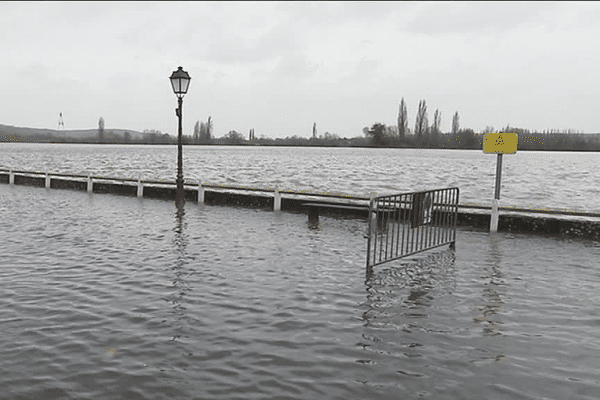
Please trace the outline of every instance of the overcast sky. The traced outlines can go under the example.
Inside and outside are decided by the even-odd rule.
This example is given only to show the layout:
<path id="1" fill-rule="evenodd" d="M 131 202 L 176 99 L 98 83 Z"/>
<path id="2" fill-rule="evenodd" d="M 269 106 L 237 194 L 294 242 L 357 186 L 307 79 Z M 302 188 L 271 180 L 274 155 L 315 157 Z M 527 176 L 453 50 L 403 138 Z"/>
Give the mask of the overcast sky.
<path id="1" fill-rule="evenodd" d="M 408 106 L 409 126 L 413 130 L 419 100 L 426 99 L 430 122 L 436 108 L 442 112 L 442 131 L 449 131 L 453 112 L 459 112 L 461 126 L 479 132 L 489 125 L 499 129 L 507 124 L 533 130 L 572 128 L 592 134 L 600 131 L 600 3 L 488 2 L 180 2 L 0 2 L 0 124 L 56 129 L 61 111 L 66 129 L 96 129 L 99 117 L 105 118 L 106 128 L 155 129 L 174 135 L 177 129 L 176 102 L 168 77 L 180 65 L 193 77 L 184 102 L 184 134 L 192 134 L 194 122 L 212 117 L 216 138 L 234 129 L 246 135 L 254 127 L 256 137 L 311 136 L 314 121 L 320 134 L 326 131 L 344 137 L 361 136 L 363 127 L 377 122 L 396 125 L 399 101 L 403 96 Z"/>

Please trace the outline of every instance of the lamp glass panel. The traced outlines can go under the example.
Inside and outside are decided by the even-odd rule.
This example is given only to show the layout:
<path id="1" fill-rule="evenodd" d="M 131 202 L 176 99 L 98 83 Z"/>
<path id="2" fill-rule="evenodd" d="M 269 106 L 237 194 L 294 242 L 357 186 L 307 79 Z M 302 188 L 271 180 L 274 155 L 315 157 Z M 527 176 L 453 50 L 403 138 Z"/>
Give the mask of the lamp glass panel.
<path id="1" fill-rule="evenodd" d="M 171 81 L 174 93 L 176 93 L 176 94 L 180 92 L 180 79 L 176 78 L 172 78 Z"/>
<path id="2" fill-rule="evenodd" d="M 184 79 L 180 79 L 180 89 L 183 94 L 187 93 L 190 81 L 190 79 L 188 79 L 182 78 Z"/>

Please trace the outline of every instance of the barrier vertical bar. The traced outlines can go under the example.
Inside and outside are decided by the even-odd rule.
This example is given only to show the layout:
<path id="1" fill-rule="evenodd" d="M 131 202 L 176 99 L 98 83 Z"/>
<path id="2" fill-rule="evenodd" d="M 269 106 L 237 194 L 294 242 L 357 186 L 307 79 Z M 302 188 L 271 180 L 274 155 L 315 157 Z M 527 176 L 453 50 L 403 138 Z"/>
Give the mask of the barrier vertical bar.
<path id="1" fill-rule="evenodd" d="M 451 193 L 447 192 L 445 193 L 444 194 L 444 226 L 443 224 L 444 229 L 442 233 L 443 233 L 443 240 L 446 241 L 448 240 L 448 229 L 450 218 L 450 214 L 449 201 L 452 197 Z"/>
<path id="2" fill-rule="evenodd" d="M 87 181 L 87 192 L 91 193 L 92 191 L 93 193 L 93 184 L 91 176 L 88 176 Z"/>
<path id="3" fill-rule="evenodd" d="M 449 233 L 448 228 L 450 225 L 450 201 L 452 201 L 452 192 L 447 192 L 444 196 L 444 236 L 443 240 L 447 242 L 450 238 L 450 231 Z"/>
<path id="4" fill-rule="evenodd" d="M 394 232 L 393 228 L 391 215 L 393 210 L 393 198 L 389 196 L 388 201 L 388 208 L 386 211 L 384 218 L 385 223 L 386 231 L 389 241 L 389 248 L 386 242 L 386 257 L 388 257 L 387 253 L 389 249 L 389 257 L 392 257 L 392 252 L 394 240 Z"/>
<path id="5" fill-rule="evenodd" d="M 392 199 L 388 196 L 387 207 L 384 204 L 383 211 L 384 209 L 383 215 L 381 218 L 381 224 L 385 231 L 385 258 L 389 257 L 388 256 L 388 247 L 390 243 L 390 223 L 389 219 L 390 209 L 392 203 Z M 392 237 L 392 245 L 394 244 Z"/>
<path id="6" fill-rule="evenodd" d="M 400 250 L 401 254 L 404 250 L 404 245 L 406 234 L 406 229 L 407 225 L 405 222 L 407 219 L 407 208 L 403 205 L 406 201 L 406 195 L 401 195 L 402 215 L 402 240 Z"/>
<path id="7" fill-rule="evenodd" d="M 433 221 L 432 215 L 429 215 L 429 223 L 424 226 L 423 229 L 425 229 L 425 247 L 429 247 L 431 244 L 431 229 L 428 228 L 430 228 Z M 433 208 L 433 199 L 432 192 L 429 192 L 425 194 L 425 199 L 423 202 L 424 211 L 423 212 L 423 218 L 427 217 L 427 212 L 432 210 L 428 207 L 424 207 L 427 205 L 427 195 L 429 195 L 429 199 L 432 203 L 431 204 Z"/>
<path id="8" fill-rule="evenodd" d="M 51 188 L 51 179 L 48 173 L 46 171 L 45 178 L 45 188 Z"/>
<path id="9" fill-rule="evenodd" d="M 431 234 L 430 241 L 434 243 L 436 243 L 437 236 L 436 215 L 436 200 L 440 192 L 436 191 L 432 193 L 431 202 L 432 200 L 431 213 L 431 217 L 430 230 Z"/>
<path id="10" fill-rule="evenodd" d="M 453 228 L 452 237 L 453 242 L 452 240 L 451 248 L 455 248 L 456 235 L 457 217 L 458 211 L 458 207 L 460 190 L 461 189 L 457 188 L 454 190 L 455 196 L 455 198 L 453 210 L 453 222 L 452 226 Z"/>
<path id="11" fill-rule="evenodd" d="M 401 196 L 396 196 L 397 202 L 397 209 L 395 210 L 395 214 L 396 232 L 397 230 L 396 239 L 396 249 L 395 253 L 397 257 L 398 255 L 398 248 L 400 240 L 400 236 L 401 214 Z"/>
<path id="12" fill-rule="evenodd" d="M 442 194 L 441 199 L 441 203 L 440 210 L 441 208 L 440 223 L 440 238 L 443 242 L 445 239 L 445 224 L 447 213 L 447 198 L 448 192 L 446 191 Z"/>
<path id="13" fill-rule="evenodd" d="M 367 271 L 368 273 L 370 269 L 371 253 L 371 248 L 372 226 L 372 220 L 373 208 L 374 204 L 373 195 L 371 194 L 369 202 L 368 226 L 367 231 L 367 260 L 366 265 Z"/>
<path id="14" fill-rule="evenodd" d="M 14 173 L 12 169 L 10 170 L 9 171 L 9 183 L 10 185 L 14 185 Z"/>
<path id="15" fill-rule="evenodd" d="M 377 249 L 377 245 L 379 242 L 379 259 L 378 261 L 375 257 L 375 262 L 381 261 L 381 254 L 382 246 L 381 244 L 383 240 L 379 235 L 381 231 L 379 228 L 380 228 L 379 223 L 381 216 L 381 198 L 377 198 L 377 232 L 375 235 L 375 249 Z"/>
<path id="16" fill-rule="evenodd" d="M 442 210 L 443 206 L 443 198 L 445 191 L 440 191 L 437 196 L 436 221 L 435 219 L 436 229 L 436 233 L 435 240 L 438 242 L 442 240 L 442 220 L 443 214 Z"/>

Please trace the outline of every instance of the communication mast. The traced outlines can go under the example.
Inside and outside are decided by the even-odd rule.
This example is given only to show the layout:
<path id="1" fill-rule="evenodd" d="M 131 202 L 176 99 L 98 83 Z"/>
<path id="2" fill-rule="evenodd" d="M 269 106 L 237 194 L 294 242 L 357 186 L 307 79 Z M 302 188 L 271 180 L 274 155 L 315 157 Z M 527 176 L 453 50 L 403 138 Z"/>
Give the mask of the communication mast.
<path id="1" fill-rule="evenodd" d="M 59 115 L 58 129 L 60 129 L 62 127 L 64 130 L 64 123 L 63 119 L 62 112 L 60 112 Z"/>

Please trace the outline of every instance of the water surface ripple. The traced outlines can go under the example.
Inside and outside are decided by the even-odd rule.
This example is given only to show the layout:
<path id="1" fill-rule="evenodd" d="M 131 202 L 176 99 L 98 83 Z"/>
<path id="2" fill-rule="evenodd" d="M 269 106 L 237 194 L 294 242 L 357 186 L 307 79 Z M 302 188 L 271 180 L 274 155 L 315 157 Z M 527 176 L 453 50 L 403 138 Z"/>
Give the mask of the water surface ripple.
<path id="1" fill-rule="evenodd" d="M 176 399 L 398 399 L 462 399 L 466 398 L 509 399 L 596 399 L 600 389 L 600 296 L 599 243 L 516 235 L 458 231 L 455 253 L 446 248 L 375 268 L 373 276 L 365 276 L 365 221 L 323 218 L 320 230 L 308 230 L 306 215 L 189 204 L 180 212 L 172 202 L 18 186 L 0 185 L 1 292 L 0 301 L 0 383 L 4 397 L 14 399 Z"/>
<path id="2" fill-rule="evenodd" d="M 456 186 L 461 189 L 460 202 L 490 204 L 494 195 L 496 156 L 476 150 L 284 147 L 238 146 L 185 146 L 183 151 L 184 177 L 188 182 L 195 182 L 263 187 L 278 186 L 283 189 L 318 191 L 337 191 L 361 195 L 373 192 L 384 194 Z M 552 152 L 536 152 L 522 151 L 512 155 L 504 155 L 500 206 L 547 208 L 562 208 L 577 211 L 600 211 L 600 153 Z M 0 167 L 20 170 L 153 180 L 175 181 L 177 153 L 177 146 L 52 144 L 34 143 L 0 143 Z"/>

